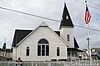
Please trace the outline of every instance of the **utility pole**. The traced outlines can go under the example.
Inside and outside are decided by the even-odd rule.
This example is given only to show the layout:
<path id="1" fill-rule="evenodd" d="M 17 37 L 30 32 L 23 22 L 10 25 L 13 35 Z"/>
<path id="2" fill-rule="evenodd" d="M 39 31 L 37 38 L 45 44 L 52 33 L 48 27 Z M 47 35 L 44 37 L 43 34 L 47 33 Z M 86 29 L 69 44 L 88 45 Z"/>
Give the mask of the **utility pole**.
<path id="1" fill-rule="evenodd" d="M 91 66 L 92 57 L 91 59 L 91 53 L 90 42 L 90 38 L 89 37 L 87 38 L 88 44 L 88 50 L 87 48 L 88 52 L 89 60 Z"/>
<path id="2" fill-rule="evenodd" d="M 89 37 L 87 38 L 88 44 L 88 50 L 87 48 L 88 52 L 89 58 L 90 60 L 90 53 L 91 55 L 90 50 L 90 38 Z"/>

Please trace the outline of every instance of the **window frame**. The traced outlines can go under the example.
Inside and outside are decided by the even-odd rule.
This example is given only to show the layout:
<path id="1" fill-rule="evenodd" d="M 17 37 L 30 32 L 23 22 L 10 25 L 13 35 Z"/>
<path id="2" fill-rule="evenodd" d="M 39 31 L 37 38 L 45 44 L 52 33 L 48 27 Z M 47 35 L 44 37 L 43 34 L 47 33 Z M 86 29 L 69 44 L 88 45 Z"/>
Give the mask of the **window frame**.
<path id="1" fill-rule="evenodd" d="M 29 46 L 27 47 L 26 48 L 26 56 L 29 56 L 30 54 L 30 50 Z"/>
<path id="2" fill-rule="evenodd" d="M 46 39 L 42 38 L 44 39 L 40 39 L 38 42 L 37 51 L 37 56 L 49 56 L 49 43 Z M 41 48 L 38 47 L 41 46 Z"/>
<path id="3" fill-rule="evenodd" d="M 57 47 L 57 56 L 60 56 L 60 47 Z"/>
<path id="4" fill-rule="evenodd" d="M 70 35 L 68 33 L 67 37 L 67 41 L 70 41 Z"/>

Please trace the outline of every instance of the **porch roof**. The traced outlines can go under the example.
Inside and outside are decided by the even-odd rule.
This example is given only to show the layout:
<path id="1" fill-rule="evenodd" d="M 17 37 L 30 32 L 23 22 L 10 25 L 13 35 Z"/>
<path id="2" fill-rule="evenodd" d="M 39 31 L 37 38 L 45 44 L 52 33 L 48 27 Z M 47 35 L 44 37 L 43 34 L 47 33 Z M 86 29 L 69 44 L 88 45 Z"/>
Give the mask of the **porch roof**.
<path id="1" fill-rule="evenodd" d="M 67 51 L 73 51 L 82 52 L 84 51 L 77 48 L 67 48 Z"/>

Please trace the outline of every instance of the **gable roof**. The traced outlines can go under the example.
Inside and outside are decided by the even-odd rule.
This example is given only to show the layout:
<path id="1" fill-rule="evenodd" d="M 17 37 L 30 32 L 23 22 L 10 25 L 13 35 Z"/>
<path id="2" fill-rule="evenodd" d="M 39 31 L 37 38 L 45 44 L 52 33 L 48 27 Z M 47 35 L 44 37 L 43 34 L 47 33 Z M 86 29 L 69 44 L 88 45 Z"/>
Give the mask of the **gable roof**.
<path id="1" fill-rule="evenodd" d="M 66 43 L 67 42 L 63 40 L 60 36 L 60 31 L 53 31 L 52 29 L 47 26 L 47 24 L 41 23 L 40 26 L 39 26 L 34 30 L 22 30 L 16 29 L 15 32 L 14 39 L 13 40 L 12 47 L 16 47 L 27 38 L 40 27 L 47 27 L 51 30 L 52 30 L 52 34 L 53 32 L 65 45 Z M 67 47 L 68 47 L 68 46 L 67 45 Z"/>
<path id="2" fill-rule="evenodd" d="M 70 15 L 67 8 L 66 4 L 65 2 L 64 7 L 62 18 L 60 26 L 60 29 L 65 26 L 71 27 L 75 27 L 74 26 L 71 19 Z"/>
<path id="3" fill-rule="evenodd" d="M 33 30 L 26 30 L 16 29 L 15 32 L 13 40 L 12 47 L 16 47 L 19 42 L 23 40 L 24 40 L 24 38 L 28 36 Z M 34 31 L 40 27 L 48 27 L 48 25 L 44 22 L 43 21 L 40 25 L 40 26 L 37 27 Z"/>
<path id="4" fill-rule="evenodd" d="M 15 33 L 13 40 L 12 47 L 16 47 L 17 44 L 23 39 L 30 33 L 34 30 L 25 30 L 17 29 L 16 28 Z M 60 36 L 60 31 L 53 31 L 59 36 Z M 40 25 L 40 27 L 41 27 L 41 26 Z M 44 25 L 44 27 L 45 27 L 45 26 Z"/>
<path id="5" fill-rule="evenodd" d="M 15 32 L 13 40 L 12 47 L 15 47 L 17 43 L 18 43 L 31 32 L 33 31 L 31 30 L 24 30 L 16 29 Z"/>
<path id="6" fill-rule="evenodd" d="M 14 39 L 13 40 L 12 47 L 16 47 L 19 42 L 23 39 L 34 30 L 26 30 L 16 29 L 15 32 Z M 79 46 L 75 38 L 74 39 L 74 46 L 75 48 L 79 48 Z M 53 31 L 59 36 L 60 36 L 60 31 Z M 40 25 L 40 27 L 41 27 L 41 26 Z M 44 25 L 44 27 L 45 27 L 45 26 Z"/>

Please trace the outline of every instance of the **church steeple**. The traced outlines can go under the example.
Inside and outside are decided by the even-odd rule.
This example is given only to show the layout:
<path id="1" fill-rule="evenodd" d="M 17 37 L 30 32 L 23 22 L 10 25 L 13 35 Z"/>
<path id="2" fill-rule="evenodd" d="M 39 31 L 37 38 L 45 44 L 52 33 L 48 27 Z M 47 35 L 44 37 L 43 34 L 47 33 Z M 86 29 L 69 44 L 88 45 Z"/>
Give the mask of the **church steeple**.
<path id="1" fill-rule="evenodd" d="M 66 27 L 66 26 L 70 27 L 74 27 L 74 26 L 70 17 L 68 10 L 66 6 L 66 3 L 64 3 L 64 8 L 62 18 L 60 26 L 60 30 L 62 27 Z"/>
<path id="2" fill-rule="evenodd" d="M 70 17 L 70 15 L 67 8 L 66 3 L 64 3 L 64 8 L 62 16 L 62 18 L 60 26 L 60 35 L 63 39 L 64 40 L 68 43 L 65 44 L 71 48 L 74 48 L 74 39 L 73 28 L 74 26 Z"/>

